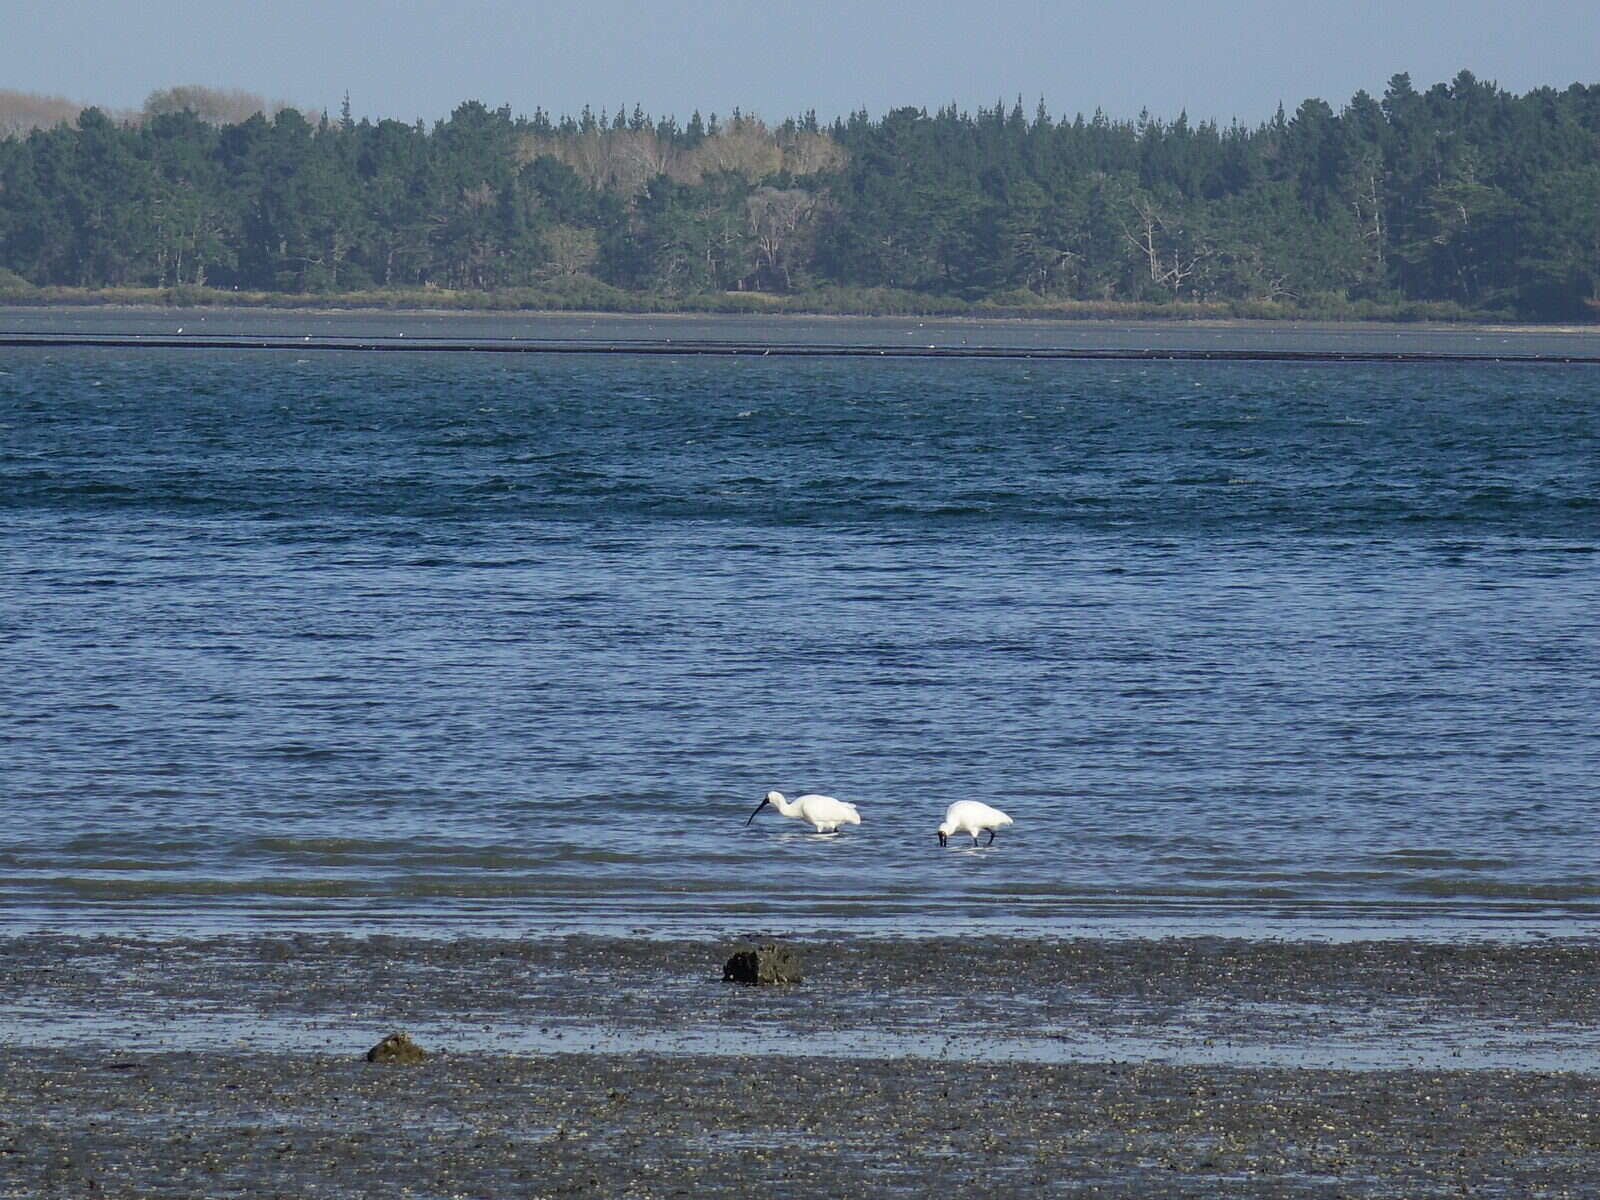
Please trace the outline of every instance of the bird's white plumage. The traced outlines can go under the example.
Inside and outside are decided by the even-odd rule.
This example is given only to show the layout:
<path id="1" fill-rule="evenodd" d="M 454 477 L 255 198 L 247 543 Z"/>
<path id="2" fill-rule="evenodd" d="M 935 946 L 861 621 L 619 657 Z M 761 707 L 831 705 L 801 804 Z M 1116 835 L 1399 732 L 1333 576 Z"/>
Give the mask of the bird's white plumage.
<path id="1" fill-rule="evenodd" d="M 747 822 L 747 826 L 762 809 L 770 804 L 784 817 L 799 819 L 811 824 L 818 833 L 836 832 L 838 827 L 843 824 L 860 825 L 861 819 L 854 805 L 829 796 L 814 794 L 801 795 L 791 802 L 778 792 L 770 790 Z"/>
<path id="2" fill-rule="evenodd" d="M 945 820 L 938 830 L 941 845 L 950 836 L 958 832 L 964 832 L 971 836 L 976 846 L 980 831 L 989 830 L 991 843 L 997 829 L 1012 825 L 1013 821 L 1007 814 L 989 805 L 974 800 L 963 800 L 951 804 L 945 813 Z"/>

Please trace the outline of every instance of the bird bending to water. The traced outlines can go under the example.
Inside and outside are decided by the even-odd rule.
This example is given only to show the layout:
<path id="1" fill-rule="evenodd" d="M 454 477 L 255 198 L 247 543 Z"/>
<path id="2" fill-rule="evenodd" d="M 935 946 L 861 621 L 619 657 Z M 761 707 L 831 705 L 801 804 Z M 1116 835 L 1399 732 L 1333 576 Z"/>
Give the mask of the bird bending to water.
<path id="1" fill-rule="evenodd" d="M 747 827 L 765 806 L 772 805 L 782 816 L 807 821 L 819 834 L 836 832 L 840 824 L 860 825 L 861 821 L 859 814 L 853 805 L 828 796 L 807 793 L 790 802 L 778 791 L 769 791 L 747 821 Z"/>
<path id="2" fill-rule="evenodd" d="M 1002 811 L 977 801 L 965 800 L 950 805 L 946 813 L 944 823 L 937 829 L 940 846 L 946 845 L 949 836 L 958 832 L 965 832 L 972 837 L 974 846 L 978 845 L 978 832 L 988 830 L 990 839 L 986 845 L 994 843 L 996 829 L 1014 824 L 1012 819 Z"/>

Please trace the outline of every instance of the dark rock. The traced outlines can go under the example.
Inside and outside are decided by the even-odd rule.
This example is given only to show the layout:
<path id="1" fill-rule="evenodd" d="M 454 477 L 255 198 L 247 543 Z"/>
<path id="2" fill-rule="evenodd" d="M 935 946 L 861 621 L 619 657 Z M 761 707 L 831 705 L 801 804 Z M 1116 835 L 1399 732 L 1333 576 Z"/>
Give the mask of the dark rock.
<path id="1" fill-rule="evenodd" d="M 801 982 L 802 977 L 798 959 L 788 948 L 775 944 L 765 944 L 758 947 L 741 949 L 728 959 L 724 967 L 724 981 L 731 981 L 752 985 L 769 985 Z"/>
<path id="2" fill-rule="evenodd" d="M 396 1032 L 386 1037 L 368 1051 L 365 1056 L 367 1061 L 383 1063 L 417 1063 L 427 1058 L 429 1054 L 404 1034 Z"/>

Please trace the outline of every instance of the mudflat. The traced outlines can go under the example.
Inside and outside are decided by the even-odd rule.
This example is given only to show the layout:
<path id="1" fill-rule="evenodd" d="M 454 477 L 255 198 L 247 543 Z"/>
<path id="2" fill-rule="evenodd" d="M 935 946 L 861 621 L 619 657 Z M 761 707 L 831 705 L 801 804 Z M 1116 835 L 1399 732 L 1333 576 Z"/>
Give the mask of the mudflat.
<path id="1" fill-rule="evenodd" d="M 580 1053 L 543 1056 L 443 1055 L 411 1067 L 377 1066 L 342 1056 L 286 1053 L 11 1051 L 0 1053 L 5 1123 L 0 1129 L 5 1195 L 412 1195 L 872 1195 L 1323 1196 L 1594 1196 L 1600 1099 L 1592 1075 L 1515 1071 L 1358 1071 L 805 1057 Z"/>
<path id="2" fill-rule="evenodd" d="M 1590 941 L 1469 944 L 1188 939 L 1057 940 L 788 939 L 806 973 L 800 985 L 755 989 L 721 981 L 721 962 L 738 940 L 410 938 L 294 935 L 167 939 L 25 935 L 0 941 L 0 1196 L 969 1194 L 1259 1196 L 1593 1195 L 1600 1170 L 1600 953 Z M 402 1029 L 432 1053 L 417 1065 L 367 1063 L 366 1048 Z"/>

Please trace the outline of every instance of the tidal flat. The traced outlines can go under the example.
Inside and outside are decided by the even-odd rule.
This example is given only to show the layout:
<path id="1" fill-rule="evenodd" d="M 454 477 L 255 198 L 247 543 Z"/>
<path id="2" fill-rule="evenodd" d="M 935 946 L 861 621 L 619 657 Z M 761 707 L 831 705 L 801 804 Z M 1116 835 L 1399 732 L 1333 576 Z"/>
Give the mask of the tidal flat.
<path id="1" fill-rule="evenodd" d="M 0 1196 L 969 1194 L 1257 1196 L 1592 1195 L 1600 1156 L 1600 948 L 1585 940 L 1473 943 L 1272 941 L 1221 939 L 899 939 L 788 937 L 806 974 L 795 987 L 755 989 L 721 982 L 721 962 L 738 940 L 249 935 L 178 939 L 33 935 L 0 939 Z M 432 1053 L 416 1066 L 369 1064 L 363 1051 L 393 1030 L 405 1030 Z"/>

